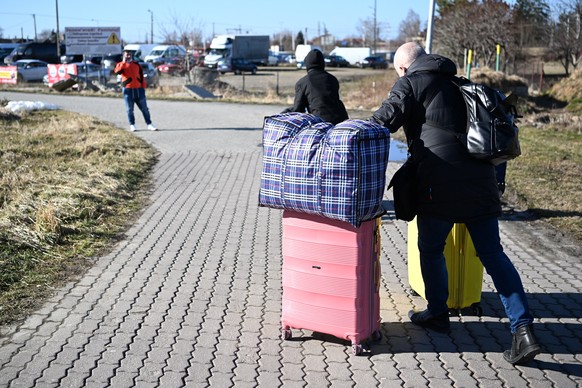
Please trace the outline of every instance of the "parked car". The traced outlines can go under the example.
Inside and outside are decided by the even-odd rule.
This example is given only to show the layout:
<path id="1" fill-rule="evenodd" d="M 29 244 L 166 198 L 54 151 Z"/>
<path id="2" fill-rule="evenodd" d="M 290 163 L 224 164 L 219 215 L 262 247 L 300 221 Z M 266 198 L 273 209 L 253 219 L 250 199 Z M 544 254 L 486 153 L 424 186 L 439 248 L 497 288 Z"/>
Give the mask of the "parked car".
<path id="1" fill-rule="evenodd" d="M 102 56 L 84 55 L 62 55 L 59 61 L 63 64 L 73 63 L 78 62 L 82 62 L 84 61 L 96 64 L 98 65 L 101 64 L 102 58 Z"/>
<path id="2" fill-rule="evenodd" d="M 77 66 L 77 77 L 83 82 L 86 78 L 89 80 L 97 80 L 102 82 L 106 82 L 109 78 L 110 74 L 108 69 L 102 67 L 102 66 L 91 63 L 75 62 L 77 63 L 72 63 Z"/>
<path id="3" fill-rule="evenodd" d="M 66 64 L 70 66 L 75 65 L 77 70 L 77 74 L 75 76 L 78 81 L 84 84 L 85 80 L 93 81 L 98 81 L 106 84 L 109 79 L 110 74 L 108 69 L 104 68 L 99 65 L 93 63 L 75 62 Z M 45 85 L 49 85 L 49 77 L 47 73 L 42 79 Z M 73 75 L 73 70 L 70 68 L 68 69 L 69 74 Z"/>
<path id="4" fill-rule="evenodd" d="M 44 76 L 48 75 L 48 71 L 47 67 L 48 63 L 44 61 L 32 59 L 22 59 L 15 62 L 11 65 L 17 67 L 17 79 L 18 83 L 25 82 L 38 81 L 42 81 Z"/>
<path id="5" fill-rule="evenodd" d="M 323 57 L 326 65 L 326 67 L 348 67 L 350 64 L 346 59 L 341 56 L 337 55 L 327 55 Z"/>
<path id="6" fill-rule="evenodd" d="M 172 58 L 166 63 L 160 65 L 156 67 L 159 74 L 164 74 L 173 76 L 177 75 L 182 76 L 186 74 L 186 64 L 182 58 Z"/>
<path id="7" fill-rule="evenodd" d="M 231 71 L 238 75 L 244 72 L 250 72 L 253 74 L 257 74 L 257 65 L 245 59 L 231 59 L 230 61 L 228 60 L 220 61 L 218 64 L 218 71 L 222 74 L 224 74 Z"/>
<path id="8" fill-rule="evenodd" d="M 388 63 L 385 58 L 378 56 L 370 56 L 363 59 L 362 64 L 361 63 L 362 68 L 383 69 L 387 69 L 388 65 Z"/>
<path id="9" fill-rule="evenodd" d="M 267 63 L 268 66 L 277 66 L 279 62 L 279 56 L 276 54 L 269 52 Z"/>
<path id="10" fill-rule="evenodd" d="M 159 74 L 157 70 L 153 64 L 148 62 L 142 61 L 137 62 L 139 63 L 143 70 L 145 79 L 146 79 L 146 83 L 147 87 L 158 87 L 159 85 Z"/>
<path id="11" fill-rule="evenodd" d="M 109 70 L 110 74 L 112 74 L 116 64 L 122 61 L 122 54 L 109 54 L 111 55 L 104 56 L 101 62 L 101 65 Z"/>
<path id="12" fill-rule="evenodd" d="M 138 61 L 143 70 L 145 81 L 146 79 L 146 87 L 159 87 L 159 75 L 157 70 L 152 63 L 143 61 Z M 119 85 L 121 82 L 121 75 L 116 75 L 116 81 Z"/>

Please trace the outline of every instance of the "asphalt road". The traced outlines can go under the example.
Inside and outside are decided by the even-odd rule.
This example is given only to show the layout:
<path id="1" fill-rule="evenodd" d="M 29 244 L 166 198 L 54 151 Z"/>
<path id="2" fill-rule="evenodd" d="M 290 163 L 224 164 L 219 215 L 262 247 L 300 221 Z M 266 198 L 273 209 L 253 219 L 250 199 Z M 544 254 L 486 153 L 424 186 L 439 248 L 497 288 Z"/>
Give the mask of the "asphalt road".
<path id="1" fill-rule="evenodd" d="M 191 150 L 195 142 L 196 148 L 209 149 L 228 149 L 239 150 L 260 145 L 262 124 L 265 116 L 279 113 L 285 107 L 269 105 L 242 105 L 214 102 L 195 102 L 163 101 L 149 99 L 148 104 L 152 119 L 160 131 L 154 132 L 145 130 L 146 126 L 140 111 L 135 108 L 137 135 L 152 143 L 160 150 L 183 151 Z M 15 93 L 0 92 L 0 98 L 16 101 L 41 101 L 57 105 L 63 109 L 93 116 L 110 122 L 114 125 L 124 129 L 129 128 L 123 98 L 83 97 L 71 95 Z M 234 130 L 238 134 L 236 142 L 229 141 Z M 169 131 L 173 136 L 166 136 Z"/>
<path id="2" fill-rule="evenodd" d="M 140 111 L 135 107 L 137 135 L 148 141 L 161 151 L 167 150 L 172 152 L 189 151 L 193 149 L 246 150 L 253 147 L 260 147 L 262 139 L 262 128 L 264 117 L 281 112 L 286 106 L 273 105 L 241 104 L 214 102 L 182 101 L 169 101 L 149 99 L 148 103 L 153 123 L 160 129 L 156 132 L 146 131 L 146 126 Z M 63 109 L 97 117 L 123 129 L 129 128 L 123 98 L 74 96 L 74 95 L 15 93 L 1 91 L 0 98 L 15 101 L 41 101 L 57 105 Z M 392 161 L 399 161 L 405 159 L 405 151 L 400 143 L 393 141 L 390 153 Z M 237 141 L 231 141 L 235 132 Z M 169 131 L 172 136 L 166 136 Z"/>

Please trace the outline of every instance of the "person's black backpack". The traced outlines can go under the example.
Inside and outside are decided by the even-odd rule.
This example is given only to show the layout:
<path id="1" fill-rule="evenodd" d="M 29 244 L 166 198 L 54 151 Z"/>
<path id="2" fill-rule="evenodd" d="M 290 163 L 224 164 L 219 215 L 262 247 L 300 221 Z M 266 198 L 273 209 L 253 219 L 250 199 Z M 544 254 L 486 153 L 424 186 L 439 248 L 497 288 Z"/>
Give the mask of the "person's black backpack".
<path id="1" fill-rule="evenodd" d="M 466 146 L 469 153 L 476 158 L 488 161 L 496 165 L 515 158 L 521 154 L 518 131 L 515 121 L 518 116 L 515 104 L 517 99 L 515 95 L 506 96 L 499 91 L 486 85 L 474 83 L 465 78 L 455 76 L 452 81 L 458 86 L 465 101 L 467 110 L 467 128 L 466 135 L 459 135 L 460 139 Z"/>

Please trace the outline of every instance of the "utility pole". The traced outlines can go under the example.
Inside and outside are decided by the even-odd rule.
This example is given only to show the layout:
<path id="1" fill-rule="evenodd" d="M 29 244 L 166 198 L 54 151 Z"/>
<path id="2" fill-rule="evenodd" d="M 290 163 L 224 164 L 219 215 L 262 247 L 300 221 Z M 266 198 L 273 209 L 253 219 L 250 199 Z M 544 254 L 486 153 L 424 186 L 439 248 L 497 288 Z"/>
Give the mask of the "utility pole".
<path id="1" fill-rule="evenodd" d="M 378 1 L 374 0 L 374 8 L 373 31 L 373 49 L 375 55 L 377 51 L 377 8 L 376 4 L 377 2 Z"/>
<path id="2" fill-rule="evenodd" d="M 150 39 L 150 43 L 152 44 L 154 43 L 154 39 L 153 34 L 154 36 L 153 30 L 154 26 L 153 28 L 154 21 L 153 10 L 152 12 L 149 8 L 148 11 L 151 15 L 151 26 Z"/>
<path id="3" fill-rule="evenodd" d="M 36 42 L 37 40 L 37 32 L 36 21 L 35 14 L 32 14 L 33 19 L 34 23 L 35 40 Z"/>
<path id="4" fill-rule="evenodd" d="M 432 42 L 433 22 L 435 10 L 435 0 L 430 0 L 429 11 L 428 23 L 427 30 L 426 45 L 425 43 L 426 52 L 430 54 L 432 50 Z"/>
<path id="5" fill-rule="evenodd" d="M 61 58 L 60 57 L 61 55 L 60 48 L 60 40 L 59 23 L 58 4 L 58 0 L 55 0 L 56 6 L 56 39 L 57 57 Z"/>

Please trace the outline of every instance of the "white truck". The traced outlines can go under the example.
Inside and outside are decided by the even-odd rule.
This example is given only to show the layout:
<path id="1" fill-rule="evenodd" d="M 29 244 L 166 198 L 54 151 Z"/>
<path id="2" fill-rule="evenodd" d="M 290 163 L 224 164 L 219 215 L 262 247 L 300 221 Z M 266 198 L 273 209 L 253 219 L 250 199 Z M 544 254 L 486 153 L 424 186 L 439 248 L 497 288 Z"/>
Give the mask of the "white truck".
<path id="1" fill-rule="evenodd" d="M 335 47 L 330 53 L 330 55 L 337 55 L 341 56 L 348 61 L 351 65 L 361 67 L 364 58 L 372 55 L 370 47 Z"/>
<path id="2" fill-rule="evenodd" d="M 322 52 L 323 54 L 323 50 L 319 46 L 306 44 L 298 44 L 296 47 L 295 55 L 297 67 L 299 69 L 305 68 L 304 62 L 305 58 L 310 51 L 316 49 Z"/>
<path id="3" fill-rule="evenodd" d="M 232 59 L 245 59 L 259 65 L 264 65 L 268 64 L 269 57 L 270 39 L 268 35 L 219 35 L 212 40 L 210 46 L 210 52 L 205 56 L 204 61 L 205 67 L 215 69 L 220 61 L 226 61 Z"/>

